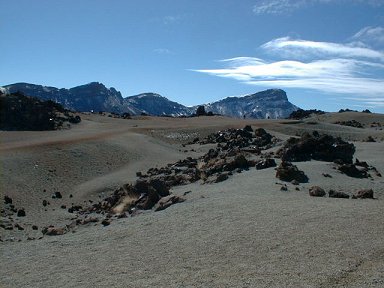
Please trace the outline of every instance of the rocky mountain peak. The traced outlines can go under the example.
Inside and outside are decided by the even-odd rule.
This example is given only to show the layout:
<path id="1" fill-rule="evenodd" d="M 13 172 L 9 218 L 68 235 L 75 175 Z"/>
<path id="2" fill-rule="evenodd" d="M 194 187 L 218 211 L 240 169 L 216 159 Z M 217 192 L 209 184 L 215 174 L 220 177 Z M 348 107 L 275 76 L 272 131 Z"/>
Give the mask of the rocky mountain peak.
<path id="1" fill-rule="evenodd" d="M 121 93 L 114 88 L 108 88 L 103 84 L 99 82 L 92 82 L 87 84 L 68 89 L 51 87 L 26 83 L 20 83 L 4 86 L 5 90 L 11 93 L 20 91 L 26 95 L 36 97 L 43 100 L 52 100 L 63 105 L 65 108 L 82 112 L 91 111 L 97 112 L 100 111 L 120 113 L 129 113 L 133 115 L 143 113 L 151 115 L 166 115 L 175 116 L 190 115 L 196 112 L 197 107 L 202 105 L 192 107 L 188 107 L 168 99 L 156 93 L 150 92 L 124 98 Z M 287 117 L 299 108 L 288 101 L 285 91 L 278 89 L 270 89 L 263 91 L 243 96 L 230 97 L 211 103 L 204 105 L 206 111 L 227 116 L 241 118 L 283 118 Z"/>

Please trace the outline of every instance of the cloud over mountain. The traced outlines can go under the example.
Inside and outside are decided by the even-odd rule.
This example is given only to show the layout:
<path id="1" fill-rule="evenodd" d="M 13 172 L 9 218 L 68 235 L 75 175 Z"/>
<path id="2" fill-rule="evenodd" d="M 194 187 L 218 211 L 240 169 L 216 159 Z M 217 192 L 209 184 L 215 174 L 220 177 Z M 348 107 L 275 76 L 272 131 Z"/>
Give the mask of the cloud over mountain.
<path id="1" fill-rule="evenodd" d="M 210 69 L 199 69 L 195 71 L 216 76 L 234 79 L 246 84 L 268 87 L 291 88 L 310 89 L 322 92 L 341 94 L 344 99 L 350 99 L 351 95 L 355 95 L 354 100 L 370 105 L 384 106 L 384 97 L 382 93 L 384 89 L 384 52 L 378 49 L 374 49 L 362 41 L 346 43 L 319 42 L 300 39 L 293 39 L 289 37 L 283 37 L 269 41 L 259 47 L 264 59 L 253 57 L 237 57 L 219 61 L 226 67 Z M 360 30 L 353 38 L 362 40 L 372 35 L 378 37 L 381 27 L 373 29 L 368 28 Z"/>

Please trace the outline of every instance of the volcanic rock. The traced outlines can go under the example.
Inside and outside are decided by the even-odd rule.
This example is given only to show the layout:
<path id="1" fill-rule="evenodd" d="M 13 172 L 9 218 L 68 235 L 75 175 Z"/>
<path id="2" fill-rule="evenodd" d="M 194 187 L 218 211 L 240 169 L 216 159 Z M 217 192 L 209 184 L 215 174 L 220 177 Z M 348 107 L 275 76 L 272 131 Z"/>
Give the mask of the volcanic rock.
<path id="1" fill-rule="evenodd" d="M 263 159 L 257 162 L 255 166 L 256 166 L 256 169 L 259 170 L 266 169 L 272 167 L 276 167 L 277 165 L 274 159 L 270 158 L 265 158 L 267 159 Z"/>
<path id="2" fill-rule="evenodd" d="M 304 172 L 299 170 L 296 166 L 289 162 L 285 161 L 283 161 L 277 169 L 276 176 L 278 178 L 283 181 L 291 182 L 291 181 L 295 180 L 299 182 L 300 183 L 304 183 L 308 182 L 308 178 L 304 173 Z"/>
<path id="3" fill-rule="evenodd" d="M 4 197 L 4 204 L 12 204 L 13 201 L 12 198 L 6 195 Z"/>
<path id="4" fill-rule="evenodd" d="M 309 188 L 309 195 L 315 197 L 323 197 L 327 194 L 326 193 L 321 187 L 317 186 L 311 186 L 313 187 Z"/>
<path id="5" fill-rule="evenodd" d="M 337 169 L 348 176 L 356 178 L 367 178 L 368 176 L 368 174 L 365 169 L 360 170 L 359 168 L 358 170 L 354 164 L 344 164 L 339 166 L 338 167 Z"/>
<path id="6" fill-rule="evenodd" d="M 20 217 L 25 217 L 26 215 L 26 213 L 24 209 L 22 208 L 17 211 L 17 216 Z"/>
<path id="7" fill-rule="evenodd" d="M 358 198 L 363 199 L 374 199 L 374 193 L 372 189 L 362 189 L 364 190 L 360 190 L 356 193 L 358 194 L 353 195 L 353 197 L 351 198 L 356 199 Z"/>
<path id="8" fill-rule="evenodd" d="M 343 198 L 347 199 L 351 197 L 347 194 L 343 192 L 339 191 L 335 191 L 331 189 L 328 193 L 330 198 Z"/>
<path id="9" fill-rule="evenodd" d="M 42 233 L 45 235 L 52 236 L 63 235 L 68 231 L 64 228 L 62 227 L 58 227 L 50 226 L 42 229 Z"/>
<path id="10" fill-rule="evenodd" d="M 169 207 L 174 204 L 184 202 L 185 200 L 184 198 L 174 195 L 167 195 L 169 196 L 162 197 L 154 207 L 154 211 L 160 211 L 165 209 Z"/>
<path id="11" fill-rule="evenodd" d="M 292 138 L 288 139 L 284 147 L 278 151 L 278 155 L 285 161 L 302 161 L 317 160 L 331 162 L 339 158 L 344 163 L 352 163 L 353 155 L 355 151 L 355 146 L 351 143 L 346 142 L 339 138 L 334 138 L 333 136 L 325 135 L 318 137 L 309 134 L 305 134 L 300 138 Z"/>

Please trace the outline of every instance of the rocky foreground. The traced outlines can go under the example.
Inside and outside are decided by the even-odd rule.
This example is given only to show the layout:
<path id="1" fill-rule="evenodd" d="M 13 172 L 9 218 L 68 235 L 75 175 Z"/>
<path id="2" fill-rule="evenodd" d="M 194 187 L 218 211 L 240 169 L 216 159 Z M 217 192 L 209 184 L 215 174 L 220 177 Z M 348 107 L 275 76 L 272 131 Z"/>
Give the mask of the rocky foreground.
<path id="1" fill-rule="evenodd" d="M 4 131 L 0 148 L 3 165 L 2 176 L 0 246 L 2 258 L 0 281 L 1 287 L 51 287 L 53 282 L 56 287 L 343 287 L 382 287 L 384 266 L 384 227 L 382 219 L 384 184 L 381 174 L 384 169 L 382 158 L 384 136 L 381 129 L 384 122 L 380 115 L 346 113 L 322 114 L 300 120 L 264 121 L 235 120 L 217 116 L 182 119 L 140 117 L 129 119 L 116 119 L 99 115 L 83 114 L 81 123 L 65 130 L 32 132 Z M 340 125 L 336 121 L 348 121 L 348 117 L 362 123 L 363 128 Z"/>
<path id="2" fill-rule="evenodd" d="M 301 183 L 307 183 L 311 181 L 304 172 L 291 162 L 298 162 L 315 160 L 332 163 L 334 169 L 350 177 L 372 179 L 381 177 L 381 173 L 374 167 L 365 162 L 357 159 L 353 162 L 355 150 L 355 145 L 326 134 L 320 135 L 316 130 L 312 134 L 306 133 L 300 137 L 292 137 L 284 142 L 268 133 L 264 128 L 253 129 L 249 124 L 242 129 L 229 129 L 213 133 L 202 139 L 196 138 L 182 147 L 201 145 L 214 145 L 203 156 L 195 158 L 188 157 L 160 168 L 151 168 L 145 173 L 139 171 L 135 174 L 139 179 L 133 183 L 128 183 L 115 190 L 111 195 L 95 203 L 90 199 L 88 205 L 80 204 L 73 204 L 69 207 L 62 205 L 60 209 L 65 209 L 73 215 L 72 222 L 60 227 L 53 224 L 45 227 L 40 228 L 42 235 L 37 237 L 62 235 L 74 229 L 79 225 L 83 225 L 100 222 L 102 226 L 108 226 L 113 220 L 137 215 L 146 210 L 161 211 L 175 204 L 186 201 L 185 197 L 170 194 L 170 189 L 176 186 L 186 185 L 200 181 L 202 184 L 217 183 L 225 181 L 235 174 L 254 168 L 261 170 L 277 166 L 276 160 L 280 162 L 275 173 L 275 177 L 282 181 L 280 190 L 287 191 L 287 182 L 297 186 Z M 18 218 L 27 216 L 24 208 L 18 208 L 13 205 L 11 197 L 4 195 L 4 207 L 1 211 L 3 219 L 0 227 L 6 230 L 24 230 L 23 226 L 14 220 L 14 215 Z M 352 195 L 336 189 L 327 191 L 330 198 L 374 199 L 374 191 L 368 188 L 357 191 Z M 311 186 L 308 195 L 316 197 L 323 197 L 327 195 L 326 191 L 318 186 Z M 62 199 L 62 194 L 57 191 L 52 195 L 52 199 Z M 50 205 L 49 200 L 42 200 L 42 206 Z M 34 240 L 37 238 L 26 235 L 26 240 Z M 40 225 L 33 225 L 32 230 L 38 230 Z M 323 173 L 323 177 L 333 177 L 327 173 Z M 0 239 L 2 241 L 8 241 L 14 238 Z"/>

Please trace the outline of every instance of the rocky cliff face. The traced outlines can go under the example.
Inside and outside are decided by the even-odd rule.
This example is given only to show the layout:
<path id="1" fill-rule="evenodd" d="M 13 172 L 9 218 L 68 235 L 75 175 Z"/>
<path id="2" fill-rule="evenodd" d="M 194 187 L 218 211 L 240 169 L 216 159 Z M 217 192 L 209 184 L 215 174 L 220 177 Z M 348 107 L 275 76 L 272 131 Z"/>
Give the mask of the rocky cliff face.
<path id="1" fill-rule="evenodd" d="M 216 114 L 220 114 L 233 117 L 242 118 L 274 119 L 287 117 L 294 111 L 295 111 L 299 108 L 289 102 L 285 91 L 278 89 L 271 89 L 253 94 L 240 97 L 229 97 L 219 101 L 205 105 L 206 111 L 211 111 Z"/>
<path id="2" fill-rule="evenodd" d="M 107 88 L 102 84 L 97 82 L 93 82 L 88 84 L 68 89 L 62 89 L 26 83 L 20 83 L 4 86 L 5 90 L 11 93 L 21 92 L 26 95 L 36 97 L 43 100 L 52 100 L 64 106 L 65 108 L 81 112 L 92 111 L 96 112 L 101 111 L 120 113 L 129 113 L 133 115 L 144 113 L 151 115 L 166 115 L 175 116 L 190 115 L 196 112 L 197 106 L 193 107 L 187 107 L 181 104 L 172 101 L 155 93 L 145 93 L 124 98 L 119 91 L 113 88 Z M 268 90 L 240 97 L 229 97 L 216 102 L 204 105 L 206 111 L 227 116 L 241 118 L 258 118 L 265 119 L 286 118 L 294 111 L 298 109 L 296 106 L 289 102 L 286 94 L 283 90 L 275 89 Z"/>
<path id="3" fill-rule="evenodd" d="M 193 109 L 172 101 L 158 94 L 152 93 L 145 93 L 134 96 L 128 97 L 124 99 L 126 104 L 140 110 L 144 113 L 151 115 L 167 115 L 176 116 L 189 115 L 193 113 Z"/>

